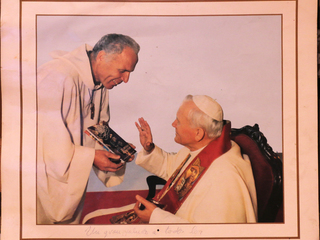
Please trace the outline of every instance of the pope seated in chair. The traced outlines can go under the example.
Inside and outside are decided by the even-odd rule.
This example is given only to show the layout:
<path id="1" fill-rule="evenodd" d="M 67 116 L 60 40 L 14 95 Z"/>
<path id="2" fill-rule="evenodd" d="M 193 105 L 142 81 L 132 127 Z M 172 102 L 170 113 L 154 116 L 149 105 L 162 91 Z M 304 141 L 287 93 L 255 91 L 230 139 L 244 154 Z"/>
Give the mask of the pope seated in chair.
<path id="1" fill-rule="evenodd" d="M 163 150 L 153 143 L 152 133 L 149 124 L 142 118 L 136 123 L 139 133 L 142 150 L 137 156 L 136 163 L 150 172 L 166 180 L 166 184 L 151 202 L 140 196 L 136 196 L 137 201 L 134 210 L 143 223 L 253 223 L 257 221 L 257 200 L 254 180 L 250 161 L 246 155 L 242 156 L 240 148 L 235 142 L 230 140 L 231 123 L 223 119 L 223 111 L 220 105 L 210 97 L 203 95 L 194 96 L 188 95 L 184 100 L 177 112 L 176 118 L 172 125 L 176 129 L 175 141 L 184 147 L 177 153 L 168 153 Z"/>

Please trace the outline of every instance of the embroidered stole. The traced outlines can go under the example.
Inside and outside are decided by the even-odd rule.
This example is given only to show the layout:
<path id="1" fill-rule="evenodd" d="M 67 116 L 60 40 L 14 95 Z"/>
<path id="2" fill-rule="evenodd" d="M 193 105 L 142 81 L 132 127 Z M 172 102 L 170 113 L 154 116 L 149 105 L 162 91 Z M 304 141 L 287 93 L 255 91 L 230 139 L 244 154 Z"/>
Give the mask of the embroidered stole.
<path id="1" fill-rule="evenodd" d="M 208 168 L 214 160 L 226 152 L 231 148 L 230 136 L 231 124 L 227 123 L 224 127 L 221 136 L 208 144 L 191 162 L 188 166 L 175 182 L 174 180 L 183 166 L 184 162 L 177 169 L 167 182 L 160 192 L 153 198 L 154 203 L 160 204 L 165 210 L 175 214 L 186 199 L 205 173 Z M 187 161 L 188 159 L 184 160 Z"/>
<path id="2" fill-rule="evenodd" d="M 151 201 L 159 207 L 174 214 L 175 214 L 205 173 L 208 168 L 215 159 L 230 150 L 231 146 L 230 136 L 231 124 L 232 123 L 228 122 L 223 128 L 221 136 L 208 144 L 191 162 L 179 177 L 177 178 L 181 170 L 190 157 L 190 155 L 184 160 L 172 175 L 161 190 Z M 112 224 L 120 224 L 141 223 L 138 217 L 132 209 L 133 204 L 123 208 L 124 211 L 118 211 L 119 215 L 114 216 L 109 219 Z M 86 216 L 84 223 L 92 216 Z M 109 214 L 115 211 L 107 211 Z M 92 215 L 96 215 L 94 212 Z"/>

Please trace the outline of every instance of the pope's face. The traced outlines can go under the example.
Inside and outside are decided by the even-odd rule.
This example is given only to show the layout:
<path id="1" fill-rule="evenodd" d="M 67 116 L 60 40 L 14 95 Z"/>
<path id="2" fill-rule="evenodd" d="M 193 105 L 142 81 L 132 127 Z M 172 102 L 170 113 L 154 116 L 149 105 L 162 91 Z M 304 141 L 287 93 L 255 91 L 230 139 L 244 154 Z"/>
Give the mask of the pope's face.
<path id="1" fill-rule="evenodd" d="M 138 61 L 138 57 L 132 49 L 128 47 L 123 49 L 122 53 L 109 56 L 106 55 L 104 51 L 99 52 L 95 62 L 95 66 L 93 68 L 93 73 L 95 77 L 95 81 L 98 83 L 102 83 L 105 88 L 110 89 L 119 84 L 123 82 L 128 83 L 130 74 L 134 70 L 136 65 Z"/>
<path id="2" fill-rule="evenodd" d="M 194 144 L 195 143 L 196 129 L 191 127 L 189 121 L 187 117 L 189 112 L 193 106 L 195 104 L 192 102 L 186 102 L 182 104 L 178 110 L 175 121 L 172 124 L 176 131 L 176 133 L 174 141 L 186 147 L 191 148 Z"/>

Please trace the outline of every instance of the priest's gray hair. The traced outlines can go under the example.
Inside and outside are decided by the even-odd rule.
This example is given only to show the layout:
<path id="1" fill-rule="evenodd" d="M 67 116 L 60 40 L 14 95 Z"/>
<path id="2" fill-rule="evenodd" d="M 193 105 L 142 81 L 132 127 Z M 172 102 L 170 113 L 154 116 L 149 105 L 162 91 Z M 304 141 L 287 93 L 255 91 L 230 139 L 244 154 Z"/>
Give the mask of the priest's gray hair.
<path id="1" fill-rule="evenodd" d="M 196 107 L 191 109 L 188 115 L 188 119 L 192 127 L 199 127 L 203 129 L 207 134 L 209 138 L 216 138 L 220 136 L 222 132 L 223 126 L 223 121 L 218 121 L 212 118 Z M 191 95 L 187 95 L 184 100 L 184 102 L 192 101 L 193 103 L 193 96 Z"/>
<path id="2" fill-rule="evenodd" d="M 95 45 L 92 50 L 94 59 L 96 59 L 97 56 L 99 52 L 103 50 L 108 54 L 106 55 L 118 54 L 122 53 L 122 52 L 125 47 L 129 47 L 137 54 L 138 54 L 140 50 L 140 46 L 139 45 L 135 40 L 130 37 L 125 35 L 112 33 L 113 34 L 108 34 L 103 36 Z"/>

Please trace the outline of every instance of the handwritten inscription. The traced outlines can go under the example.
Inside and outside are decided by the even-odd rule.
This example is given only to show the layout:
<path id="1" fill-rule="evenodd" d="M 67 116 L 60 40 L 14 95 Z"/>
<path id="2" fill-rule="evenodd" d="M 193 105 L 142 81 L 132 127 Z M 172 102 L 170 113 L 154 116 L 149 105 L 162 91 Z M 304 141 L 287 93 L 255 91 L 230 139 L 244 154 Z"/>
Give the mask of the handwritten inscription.
<path id="1" fill-rule="evenodd" d="M 96 236 L 100 235 L 100 231 L 98 230 L 94 227 L 91 227 L 91 226 L 85 230 L 86 237 L 87 236 L 91 236 L 98 235 Z"/>
<path id="2" fill-rule="evenodd" d="M 131 234 L 138 235 L 148 235 L 148 231 L 145 229 L 140 230 L 133 228 L 135 229 L 129 229 L 115 230 L 117 229 L 104 230 L 102 231 L 94 227 L 91 226 L 86 229 L 85 230 L 85 235 L 88 236 L 93 237 L 97 237 L 101 235 L 103 235 L 105 238 L 109 236 L 113 236 L 117 235 L 122 236 L 133 235 Z"/>
<path id="3" fill-rule="evenodd" d="M 201 235 L 202 234 L 202 230 L 195 226 L 193 227 L 192 227 L 190 232 L 189 233 L 193 235 Z"/>
<path id="4" fill-rule="evenodd" d="M 145 229 L 140 230 L 133 228 L 132 230 L 130 229 L 117 230 L 113 229 L 104 231 L 104 237 L 119 235 L 123 236 L 134 235 L 148 235 L 148 231 Z"/>
<path id="5" fill-rule="evenodd" d="M 183 228 L 179 226 L 168 226 L 164 228 L 160 229 L 159 228 L 153 229 L 149 227 L 150 228 L 136 228 L 128 229 L 130 228 L 116 229 L 111 228 L 109 229 L 104 229 L 104 230 L 99 227 L 89 226 L 89 227 L 85 229 L 85 235 L 88 237 L 102 237 L 106 238 L 111 237 L 120 236 L 124 237 L 129 236 L 141 236 L 156 235 L 161 236 L 159 235 L 166 236 L 191 236 L 189 235 L 195 236 L 199 236 L 201 235 L 203 231 L 196 226 L 185 228 Z"/>
<path id="6" fill-rule="evenodd" d="M 182 228 L 178 226 L 178 227 L 167 226 L 164 230 L 165 231 L 158 229 L 151 231 L 152 234 L 157 236 L 164 235 L 172 236 L 176 235 L 183 236 L 198 236 L 202 235 L 203 231 L 196 226 L 193 226 L 190 230 L 190 227 L 187 228 L 187 230 Z"/>
<path id="7" fill-rule="evenodd" d="M 179 227 L 172 227 L 168 226 L 165 231 L 166 234 L 169 235 L 181 235 L 185 232 Z"/>

